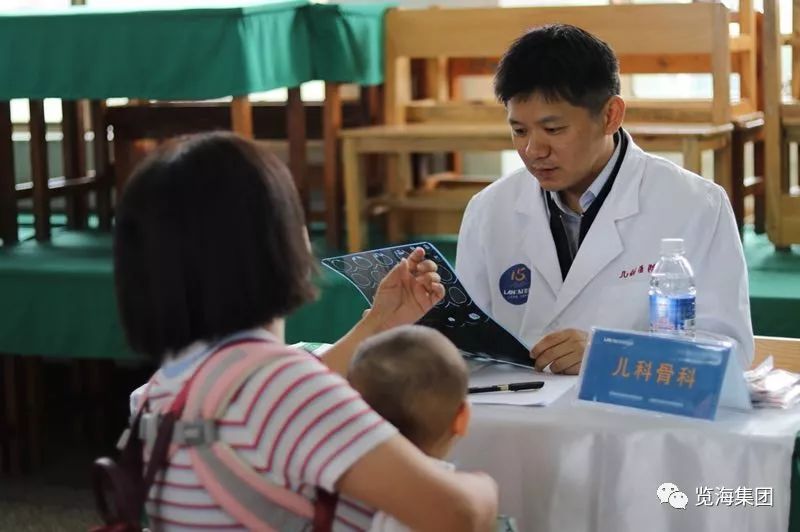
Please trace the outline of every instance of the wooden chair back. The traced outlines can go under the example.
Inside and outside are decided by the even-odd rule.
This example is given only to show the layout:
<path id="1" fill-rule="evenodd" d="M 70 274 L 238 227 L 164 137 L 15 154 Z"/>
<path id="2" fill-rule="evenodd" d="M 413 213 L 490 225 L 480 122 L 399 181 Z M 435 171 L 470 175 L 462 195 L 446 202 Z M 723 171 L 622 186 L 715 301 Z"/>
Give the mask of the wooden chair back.
<path id="1" fill-rule="evenodd" d="M 695 3 L 691 4 L 649 4 L 560 7 L 392 10 L 386 17 L 386 89 L 385 116 L 388 124 L 419 123 L 475 123 L 504 121 L 503 107 L 493 102 L 466 102 L 448 100 L 449 90 L 438 88 L 424 102 L 411 98 L 410 62 L 414 59 L 427 59 L 431 65 L 432 87 L 448 82 L 441 70 L 447 59 L 491 60 L 499 57 L 516 38 L 529 28 L 557 22 L 576 25 L 598 36 L 611 46 L 620 59 L 620 73 L 706 72 L 712 75 L 713 98 L 705 100 L 629 100 L 628 120 L 635 122 L 685 122 L 723 124 L 729 122 L 732 116 L 754 111 L 756 106 L 754 39 L 748 32 L 730 38 L 729 31 L 730 13 L 721 3 Z M 742 97 L 739 102 L 731 102 L 730 77 L 732 63 L 742 78 Z M 753 27 L 747 15 L 739 25 L 749 32 Z M 641 24 L 648 20 L 647 39 L 641 39 Z"/>
<path id="2" fill-rule="evenodd" d="M 800 339 L 792 338 L 787 338 L 756 336 L 755 341 L 755 349 L 754 366 L 760 364 L 767 356 L 772 355 L 774 360 L 774 367 L 800 373 Z"/>
<path id="3" fill-rule="evenodd" d="M 791 192 L 789 177 L 789 151 L 791 144 L 800 142 L 800 0 L 793 1 L 793 33 L 787 36 L 781 34 L 779 20 L 779 6 L 777 0 L 767 0 L 764 5 L 763 75 L 762 75 L 765 123 L 764 130 L 765 183 L 766 201 L 766 227 L 769 238 L 777 247 L 782 248 L 794 243 L 800 243 L 800 196 Z M 792 47 L 791 99 L 784 101 L 782 84 L 781 49 L 785 43 Z"/>

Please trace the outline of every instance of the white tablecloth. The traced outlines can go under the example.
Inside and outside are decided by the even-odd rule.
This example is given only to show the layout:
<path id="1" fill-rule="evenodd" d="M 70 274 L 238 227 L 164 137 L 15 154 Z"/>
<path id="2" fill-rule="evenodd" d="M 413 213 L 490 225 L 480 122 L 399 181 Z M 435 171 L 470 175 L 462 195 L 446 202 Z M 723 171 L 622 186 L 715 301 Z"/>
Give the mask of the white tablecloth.
<path id="1" fill-rule="evenodd" d="M 484 470 L 496 479 L 500 488 L 500 511 L 516 518 L 522 532 L 652 532 L 669 531 L 692 532 L 783 532 L 788 530 L 791 464 L 795 435 L 800 428 L 800 409 L 785 411 L 757 411 L 752 414 L 720 410 L 715 423 L 624 409 L 605 408 L 578 402 L 573 390 L 549 407 L 474 405 L 470 433 L 457 445 L 451 458 L 460 470 Z M 773 507 L 697 506 L 696 488 L 772 488 Z M 655 490 L 665 482 L 675 483 L 688 497 L 689 503 L 684 511 L 659 502 Z"/>

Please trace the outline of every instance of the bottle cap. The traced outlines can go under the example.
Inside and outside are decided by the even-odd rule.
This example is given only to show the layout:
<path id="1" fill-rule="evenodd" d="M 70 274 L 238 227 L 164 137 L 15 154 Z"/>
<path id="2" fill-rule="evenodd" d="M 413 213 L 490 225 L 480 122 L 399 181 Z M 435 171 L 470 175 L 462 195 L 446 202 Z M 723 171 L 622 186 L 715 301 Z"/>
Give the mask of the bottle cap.
<path id="1" fill-rule="evenodd" d="M 661 255 L 671 255 L 682 254 L 685 252 L 684 245 L 684 240 L 680 238 L 663 238 L 661 241 Z"/>

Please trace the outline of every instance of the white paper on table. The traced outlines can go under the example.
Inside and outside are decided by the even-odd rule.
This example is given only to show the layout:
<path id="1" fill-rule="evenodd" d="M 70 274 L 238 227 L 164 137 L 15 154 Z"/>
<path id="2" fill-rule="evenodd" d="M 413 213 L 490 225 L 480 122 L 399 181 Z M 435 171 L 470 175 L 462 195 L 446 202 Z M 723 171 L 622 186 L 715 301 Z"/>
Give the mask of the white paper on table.
<path id="1" fill-rule="evenodd" d="M 760 363 L 758 367 L 744 372 L 745 377 L 748 382 L 756 381 L 764 378 L 774 369 L 774 364 L 773 355 L 768 355 L 765 360 Z"/>
<path id="2" fill-rule="evenodd" d="M 470 394 L 469 399 L 472 404 L 493 404 L 527 406 L 547 406 L 555 401 L 575 386 L 578 380 L 578 376 L 557 375 L 535 371 L 531 369 L 499 363 L 489 363 L 484 365 L 474 364 L 470 373 L 469 386 L 488 386 L 518 382 L 541 381 L 545 383 L 543 387 L 537 390 L 510 392 L 495 392 Z"/>

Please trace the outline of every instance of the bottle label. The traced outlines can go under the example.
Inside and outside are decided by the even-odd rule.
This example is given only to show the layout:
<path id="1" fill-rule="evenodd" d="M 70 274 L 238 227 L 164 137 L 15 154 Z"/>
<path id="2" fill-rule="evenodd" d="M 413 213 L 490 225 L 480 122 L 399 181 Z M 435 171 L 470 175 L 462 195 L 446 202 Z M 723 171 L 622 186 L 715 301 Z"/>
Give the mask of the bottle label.
<path id="1" fill-rule="evenodd" d="M 669 297 L 652 294 L 650 297 L 650 329 L 652 332 L 665 331 L 680 331 L 693 332 L 695 329 L 695 297 L 691 296 L 679 297 Z"/>

